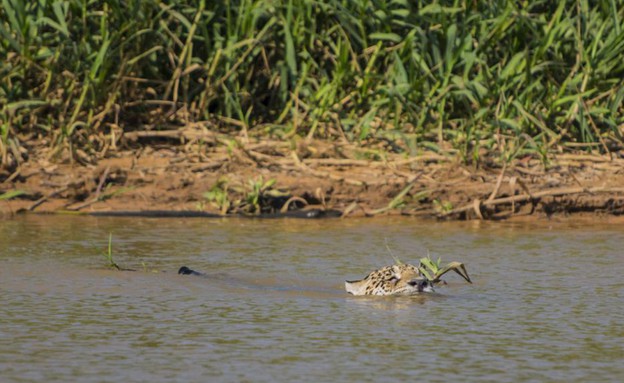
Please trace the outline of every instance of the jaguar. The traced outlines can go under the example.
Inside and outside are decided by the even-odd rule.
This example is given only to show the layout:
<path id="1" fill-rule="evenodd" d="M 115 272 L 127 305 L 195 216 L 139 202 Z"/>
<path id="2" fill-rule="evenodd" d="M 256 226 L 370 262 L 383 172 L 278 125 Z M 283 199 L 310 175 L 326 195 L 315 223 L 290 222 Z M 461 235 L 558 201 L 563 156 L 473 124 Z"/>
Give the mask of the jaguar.
<path id="1" fill-rule="evenodd" d="M 353 295 L 375 295 L 379 296 L 398 295 L 413 295 L 425 292 L 434 292 L 434 285 L 439 283 L 446 284 L 439 278 L 445 273 L 452 270 L 457 273 L 470 283 L 472 283 L 463 265 L 457 262 L 452 262 L 431 280 L 427 278 L 423 275 L 418 267 L 411 264 L 403 263 L 386 266 L 369 273 L 365 278 L 358 280 L 349 280 L 345 281 L 345 288 L 347 292 Z"/>

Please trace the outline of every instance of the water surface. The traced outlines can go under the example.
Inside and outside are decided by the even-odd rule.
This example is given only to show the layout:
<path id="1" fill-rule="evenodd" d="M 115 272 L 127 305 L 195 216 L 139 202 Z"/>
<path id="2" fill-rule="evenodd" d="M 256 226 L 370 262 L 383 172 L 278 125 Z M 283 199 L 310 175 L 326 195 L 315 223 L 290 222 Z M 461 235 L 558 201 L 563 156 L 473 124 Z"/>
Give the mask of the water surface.
<path id="1" fill-rule="evenodd" d="M 0 380 L 6 382 L 75 381 L 85 382 L 246 381 L 260 382 L 321 381 L 477 381 L 482 382 L 623 381 L 624 329 L 623 228 L 577 224 L 443 223 L 398 219 L 305 221 L 299 220 L 240 220 L 104 218 L 28 216 L 0 222 Z M 393 262 L 385 243 L 400 260 L 416 262 L 423 254 L 464 262 L 475 284 L 468 285 L 454 274 L 445 279 L 450 283 L 436 294 L 409 298 L 352 297 L 343 292 L 343 280 L 361 278 L 373 269 Z M 107 269 L 103 255 L 111 231 L 116 262 L 137 272 L 120 272 Z M 207 273 L 209 278 L 178 276 L 176 271 L 182 264 Z"/>

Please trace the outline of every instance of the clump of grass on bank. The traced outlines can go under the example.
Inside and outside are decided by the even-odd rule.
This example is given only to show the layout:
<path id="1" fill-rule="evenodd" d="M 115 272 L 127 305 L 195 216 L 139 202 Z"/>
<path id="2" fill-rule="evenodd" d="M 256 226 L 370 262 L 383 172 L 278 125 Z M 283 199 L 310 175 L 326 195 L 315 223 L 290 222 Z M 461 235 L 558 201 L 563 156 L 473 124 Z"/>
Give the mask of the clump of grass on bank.
<path id="1" fill-rule="evenodd" d="M 498 155 L 504 161 L 528 153 L 545 157 L 552 149 L 585 148 L 606 152 L 620 147 L 622 140 L 624 77 L 624 4 L 618 0 L 585 0 L 513 2 L 431 1 L 384 0 L 372 1 L 299 1 L 235 0 L 223 2 L 178 0 L 132 0 L 121 2 L 86 2 L 82 0 L 3 0 L 0 9 L 0 106 L 0 167 L 13 168 L 29 157 L 29 138 L 44 137 L 54 152 L 68 152 L 70 156 L 97 156 L 114 146 L 122 132 L 200 121 L 225 133 L 283 137 L 297 136 L 347 140 L 365 145 L 379 141 L 391 141 L 408 155 L 424 148 L 438 151 L 451 146 L 466 162 L 478 161 L 484 150 Z"/>
<path id="2" fill-rule="evenodd" d="M 230 185 L 228 180 L 225 178 L 220 179 L 209 191 L 203 194 L 204 198 L 218 209 L 221 215 L 237 213 L 247 215 L 273 214 L 278 211 L 287 212 L 291 203 L 299 203 L 307 204 L 307 202 L 301 198 L 292 196 L 286 191 L 275 188 L 276 180 L 272 179 L 266 181 L 261 177 L 254 179 L 249 179 L 246 184 L 238 185 Z"/>

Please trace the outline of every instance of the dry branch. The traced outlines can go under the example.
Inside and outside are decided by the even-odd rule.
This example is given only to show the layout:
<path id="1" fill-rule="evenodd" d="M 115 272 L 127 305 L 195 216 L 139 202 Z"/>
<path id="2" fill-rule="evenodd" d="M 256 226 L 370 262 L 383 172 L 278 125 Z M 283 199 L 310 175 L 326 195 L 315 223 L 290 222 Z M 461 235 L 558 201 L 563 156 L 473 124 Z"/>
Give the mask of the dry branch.
<path id="1" fill-rule="evenodd" d="M 535 193 L 532 195 L 525 194 L 484 201 L 485 202 L 478 202 L 480 200 L 476 200 L 472 203 L 464 206 L 444 213 L 439 216 L 446 217 L 452 215 L 461 213 L 477 209 L 477 202 L 479 207 L 484 206 L 493 206 L 515 202 L 523 202 L 544 197 L 550 197 L 589 193 L 587 194 L 600 193 L 624 193 L 624 188 L 612 187 L 593 187 L 591 188 L 575 187 L 569 188 L 560 188 L 547 190 Z"/>
<path id="2" fill-rule="evenodd" d="M 29 206 L 27 210 L 29 211 L 33 211 L 39 206 L 48 200 L 57 196 L 68 190 L 70 187 L 69 185 L 57 190 L 56 190 L 51 193 L 47 195 L 42 197 Z"/>
<path id="3" fill-rule="evenodd" d="M 505 162 L 501 171 L 500 175 L 499 175 L 494 189 L 491 194 L 487 200 L 490 201 L 494 199 L 498 193 L 499 190 L 507 167 L 507 162 Z"/>

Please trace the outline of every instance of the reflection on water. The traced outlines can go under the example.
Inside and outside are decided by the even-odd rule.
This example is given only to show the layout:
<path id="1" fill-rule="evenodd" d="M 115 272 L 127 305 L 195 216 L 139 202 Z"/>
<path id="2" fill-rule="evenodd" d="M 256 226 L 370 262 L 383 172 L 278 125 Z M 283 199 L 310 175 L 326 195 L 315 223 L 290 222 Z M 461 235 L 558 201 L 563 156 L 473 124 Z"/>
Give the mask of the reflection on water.
<path id="1" fill-rule="evenodd" d="M 0 375 L 5 382 L 66 381 L 96 382 L 193 381 L 404 381 L 408 380 L 525 382 L 530 381 L 621 381 L 624 375 L 621 359 L 624 337 L 624 290 L 621 228 L 472 223 L 454 224 L 392 219 L 310 221 L 198 220 L 59 217 L 25 217 L 0 222 Z M 395 298 L 347 296 L 342 281 L 362 277 L 373 269 L 393 262 L 385 246 L 386 240 L 402 261 L 415 261 L 428 250 L 433 257 L 464 261 L 475 284 L 467 285 L 455 274 L 448 277 L 449 284 L 434 295 Z M 108 232 L 113 232 L 115 261 L 138 272 L 118 272 L 104 269 Z M 207 273 L 206 278 L 175 275 L 182 264 Z"/>

